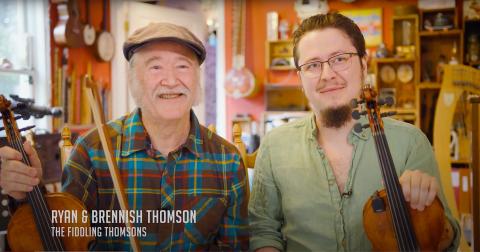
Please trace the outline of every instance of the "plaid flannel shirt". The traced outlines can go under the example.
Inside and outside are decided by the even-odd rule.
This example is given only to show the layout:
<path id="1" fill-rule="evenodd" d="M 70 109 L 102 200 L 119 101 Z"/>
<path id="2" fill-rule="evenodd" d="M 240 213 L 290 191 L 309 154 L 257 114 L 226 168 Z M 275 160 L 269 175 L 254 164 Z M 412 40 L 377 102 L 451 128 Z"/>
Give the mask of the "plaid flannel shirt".
<path id="1" fill-rule="evenodd" d="M 158 210 L 196 210 L 196 223 L 167 223 L 155 224 L 143 223 L 134 226 L 147 228 L 147 236 L 138 237 L 142 251 L 214 250 L 247 250 L 249 241 L 247 213 L 248 196 L 247 192 L 248 188 L 244 166 L 237 149 L 227 141 L 200 125 L 195 115 L 191 112 L 191 126 L 187 141 L 175 151 L 169 153 L 167 158 L 153 148 L 141 120 L 141 111 L 137 109 L 129 115 L 109 123 L 108 131 L 128 201 L 129 209 Z M 78 139 L 70 157 L 64 168 L 62 189 L 82 200 L 87 209 L 105 210 L 120 209 L 97 130 L 93 130 L 84 136 Z M 97 237 L 95 249 L 110 250 L 131 250 L 128 237 L 103 237 Z M 113 226 L 122 224 L 100 224 Z"/>

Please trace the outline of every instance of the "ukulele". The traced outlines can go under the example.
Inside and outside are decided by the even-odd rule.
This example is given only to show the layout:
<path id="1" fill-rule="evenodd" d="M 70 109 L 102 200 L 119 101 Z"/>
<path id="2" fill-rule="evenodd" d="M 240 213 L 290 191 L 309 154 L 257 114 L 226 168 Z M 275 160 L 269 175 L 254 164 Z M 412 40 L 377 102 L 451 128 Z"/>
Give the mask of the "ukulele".
<path id="1" fill-rule="evenodd" d="M 82 24 L 79 18 L 77 4 L 76 0 L 69 0 L 67 4 L 63 3 L 59 3 L 57 6 L 59 17 L 59 21 L 53 31 L 54 35 L 54 41 L 59 45 L 66 46 L 74 48 L 81 47 L 85 44 L 83 44 Z"/>
<path id="2" fill-rule="evenodd" d="M 374 251 L 419 251 L 421 250 L 436 251 L 441 240 L 445 224 L 444 210 L 440 201 L 437 196 L 434 201 L 422 211 L 412 209 L 405 200 L 402 188 L 399 181 L 384 130 L 383 120 L 380 118 L 396 114 L 391 112 L 380 113 L 379 105 L 392 105 L 394 100 L 390 97 L 386 99 L 377 99 L 377 94 L 370 85 L 365 85 L 362 89 L 361 100 L 352 99 L 352 105 L 355 109 L 359 104 L 364 104 L 364 111 L 360 112 L 357 110 L 353 111 L 352 116 L 355 119 L 359 119 L 361 115 L 367 115 L 369 123 L 364 125 L 357 123 L 354 128 L 355 132 L 360 132 L 365 128 L 370 128 L 372 133 L 384 183 L 385 189 L 374 193 L 364 206 L 363 213 L 363 222 L 365 231 L 372 245 Z"/>

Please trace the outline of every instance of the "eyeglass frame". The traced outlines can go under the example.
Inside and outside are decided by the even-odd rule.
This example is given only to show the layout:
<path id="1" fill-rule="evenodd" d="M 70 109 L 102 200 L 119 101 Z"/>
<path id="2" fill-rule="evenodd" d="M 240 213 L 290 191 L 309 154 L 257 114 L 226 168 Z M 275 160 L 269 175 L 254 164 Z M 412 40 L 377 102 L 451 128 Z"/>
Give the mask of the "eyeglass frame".
<path id="1" fill-rule="evenodd" d="M 321 65 L 321 71 L 319 75 L 317 76 L 307 76 L 305 77 L 313 78 L 317 78 L 321 76 L 323 72 L 324 69 L 323 66 L 324 63 L 328 63 L 329 67 L 335 72 L 338 72 L 334 70 L 333 69 L 329 62 L 332 58 L 338 57 L 338 56 L 347 54 L 351 56 L 347 59 L 350 60 L 351 60 L 352 56 L 356 55 L 359 56 L 359 53 L 349 52 L 345 52 L 347 53 L 342 53 L 332 56 L 325 61 L 316 60 L 316 61 L 307 62 L 297 67 L 297 69 L 300 73 L 304 74 L 304 71 L 301 70 L 302 67 L 308 64 L 316 63 L 320 63 Z M 349 69 L 348 68 L 348 67 L 344 69 L 341 70 Z"/>

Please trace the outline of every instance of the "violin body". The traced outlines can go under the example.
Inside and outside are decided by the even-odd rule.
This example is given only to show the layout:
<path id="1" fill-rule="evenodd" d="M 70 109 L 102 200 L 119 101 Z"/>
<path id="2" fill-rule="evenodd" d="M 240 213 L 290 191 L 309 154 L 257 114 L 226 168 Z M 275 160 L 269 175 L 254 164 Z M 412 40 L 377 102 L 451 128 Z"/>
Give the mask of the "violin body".
<path id="1" fill-rule="evenodd" d="M 36 227 L 31 204 L 23 204 L 14 213 L 8 225 L 7 238 L 12 251 L 33 251 L 44 250 L 42 243 L 41 236 Z M 44 196 L 45 199 L 50 210 L 63 210 L 76 211 L 79 217 L 77 223 L 56 223 L 55 227 L 64 227 L 65 233 L 61 240 L 62 240 L 65 250 L 70 251 L 83 251 L 88 250 L 90 242 L 94 240 L 94 237 L 90 236 L 68 237 L 67 227 L 82 227 L 87 228 L 90 226 L 90 222 L 82 223 L 81 216 L 82 211 L 85 210 L 82 203 L 75 197 L 67 193 L 52 193 Z"/>
<path id="2" fill-rule="evenodd" d="M 375 212 L 373 205 L 373 197 L 370 198 L 364 206 L 363 213 L 363 222 L 365 231 L 369 239 L 372 243 L 372 247 L 374 251 L 398 251 L 398 246 L 394 230 L 391 216 L 389 213 L 390 209 L 385 190 L 378 191 L 378 196 L 385 204 L 385 209 L 380 212 Z M 444 211 L 442 204 L 437 196 L 430 206 L 427 206 L 422 212 L 409 207 L 410 216 L 420 249 L 423 251 L 438 251 L 438 246 L 441 240 L 445 224 Z"/>

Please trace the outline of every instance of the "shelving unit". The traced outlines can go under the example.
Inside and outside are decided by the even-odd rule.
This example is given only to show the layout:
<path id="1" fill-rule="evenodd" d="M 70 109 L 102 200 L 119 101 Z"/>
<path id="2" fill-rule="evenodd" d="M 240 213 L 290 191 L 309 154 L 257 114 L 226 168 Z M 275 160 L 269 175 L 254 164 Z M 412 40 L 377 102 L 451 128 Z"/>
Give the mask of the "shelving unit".
<path id="1" fill-rule="evenodd" d="M 275 41 L 266 41 L 265 67 L 267 75 L 264 87 L 265 103 L 265 111 L 262 116 L 260 128 L 260 136 L 263 136 L 269 129 L 273 128 L 282 121 L 288 121 L 292 118 L 298 118 L 307 114 L 309 109 L 308 101 L 303 92 L 300 85 L 297 80 L 296 71 L 293 58 L 293 44 L 291 40 L 279 40 Z"/>

